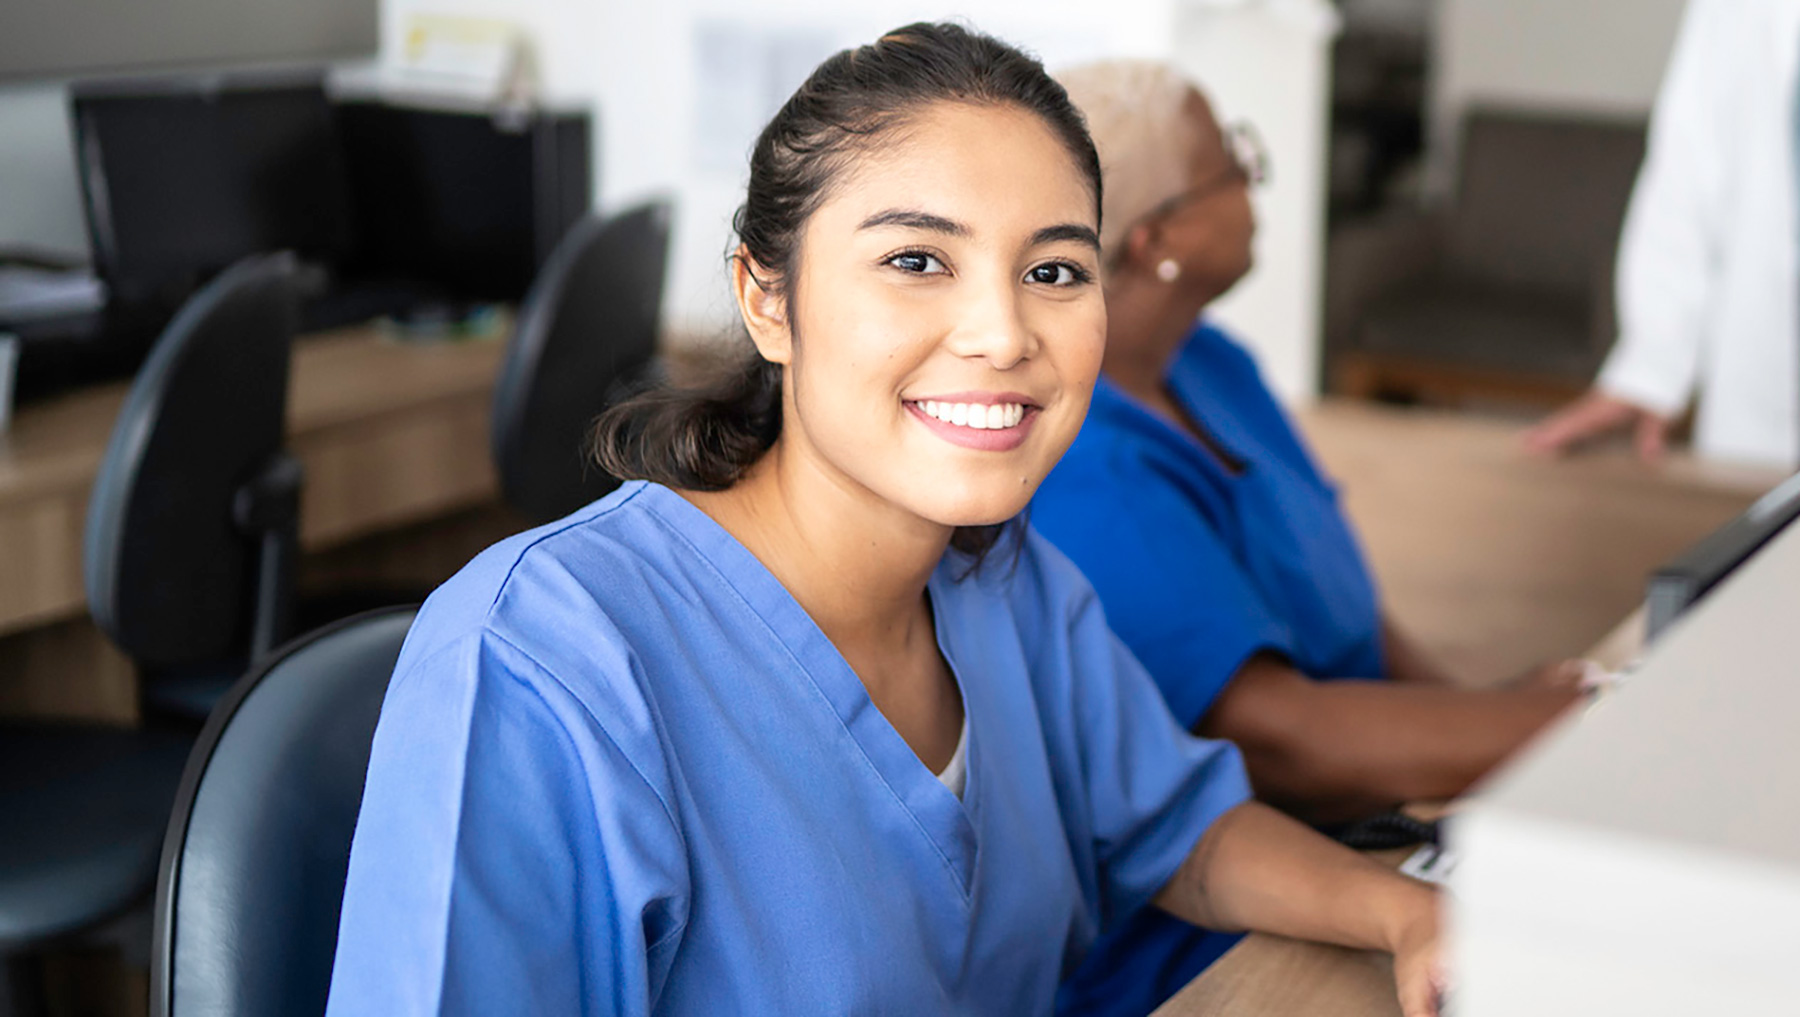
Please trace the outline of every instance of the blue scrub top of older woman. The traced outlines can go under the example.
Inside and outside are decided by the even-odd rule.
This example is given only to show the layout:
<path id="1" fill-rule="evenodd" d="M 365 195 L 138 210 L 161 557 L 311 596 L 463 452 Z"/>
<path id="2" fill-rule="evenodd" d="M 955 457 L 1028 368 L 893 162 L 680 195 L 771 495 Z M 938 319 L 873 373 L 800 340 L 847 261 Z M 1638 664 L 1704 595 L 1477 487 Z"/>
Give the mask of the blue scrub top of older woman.
<path id="1" fill-rule="evenodd" d="M 1151 673 L 1179 721 L 1193 728 L 1246 660 L 1261 650 L 1278 653 L 1311 678 L 1380 678 L 1384 674 L 1377 594 L 1351 529 L 1339 509 L 1334 489 L 1317 468 L 1247 352 L 1218 328 L 1203 323 L 1193 330 L 1166 377 L 1171 395 L 1238 465 L 1238 469 L 1102 377 L 1082 432 L 1031 503 L 1032 523 L 1082 569 L 1095 586 L 1114 629 Z M 1152 912 L 1102 942 L 1062 995 L 1064 1014 L 1143 1014 L 1189 980 L 1232 943 Z"/>
<path id="2" fill-rule="evenodd" d="M 1031 533 L 995 550 L 980 571 L 951 551 L 928 585 L 939 645 L 962 691 L 968 724 L 968 783 L 960 799 L 928 770 L 877 710 L 847 663 L 771 572 L 710 518 L 668 488 L 637 482 L 561 522 L 509 539 L 481 555 L 427 601 L 403 652 L 383 707 L 354 843 L 328 1011 L 331 1016 L 420 1014 L 1048 1013 L 1057 984 L 1108 921 L 1138 909 L 1168 880 L 1211 822 L 1249 793 L 1236 750 L 1185 733 L 1139 665 L 1109 631 L 1089 585 L 1057 551 Z"/>

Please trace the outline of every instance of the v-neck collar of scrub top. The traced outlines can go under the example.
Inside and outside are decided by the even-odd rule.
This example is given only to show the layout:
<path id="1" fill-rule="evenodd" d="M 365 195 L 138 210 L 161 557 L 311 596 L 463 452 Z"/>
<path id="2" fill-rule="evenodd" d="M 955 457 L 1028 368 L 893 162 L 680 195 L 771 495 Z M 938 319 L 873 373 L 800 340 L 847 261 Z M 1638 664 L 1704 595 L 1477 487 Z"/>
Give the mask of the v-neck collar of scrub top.
<path id="1" fill-rule="evenodd" d="M 967 906 L 971 902 L 978 847 L 975 822 L 980 806 L 980 759 L 979 714 L 958 665 L 958 642 L 944 620 L 952 609 L 958 585 L 950 571 L 958 567 L 955 552 L 948 552 L 928 581 L 927 587 L 938 649 L 949 667 L 963 703 L 969 739 L 965 788 L 960 798 L 929 769 L 875 705 L 859 676 L 792 594 L 754 554 L 710 516 L 670 488 L 645 481 L 636 495 L 711 564 L 723 582 L 735 591 L 787 649 L 795 669 L 815 686 L 876 773 L 937 851 Z"/>

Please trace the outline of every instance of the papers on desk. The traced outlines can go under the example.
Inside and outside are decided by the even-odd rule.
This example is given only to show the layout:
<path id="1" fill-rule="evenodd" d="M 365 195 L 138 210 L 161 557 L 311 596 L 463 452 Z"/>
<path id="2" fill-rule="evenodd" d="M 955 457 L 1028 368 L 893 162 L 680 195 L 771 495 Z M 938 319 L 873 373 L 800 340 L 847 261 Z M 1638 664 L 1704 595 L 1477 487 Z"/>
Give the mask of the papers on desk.
<path id="1" fill-rule="evenodd" d="M 1401 873 L 1416 879 L 1435 884 L 1445 883 L 1456 869 L 1457 855 L 1434 844 L 1424 844 L 1414 851 L 1398 868 Z"/>
<path id="2" fill-rule="evenodd" d="M 87 270 L 67 270 L 18 265 L 0 265 L 0 324 L 15 324 L 97 312 L 103 308 L 106 300 L 106 287 Z"/>
<path id="3" fill-rule="evenodd" d="M 502 117 L 535 108 L 543 95 L 534 39 L 522 24 L 511 20 L 449 14 L 413 13 L 402 19 L 400 44 L 378 64 L 338 66 L 331 75 L 331 91 L 342 96 L 375 96 L 385 100 L 436 108 L 492 111 Z"/>

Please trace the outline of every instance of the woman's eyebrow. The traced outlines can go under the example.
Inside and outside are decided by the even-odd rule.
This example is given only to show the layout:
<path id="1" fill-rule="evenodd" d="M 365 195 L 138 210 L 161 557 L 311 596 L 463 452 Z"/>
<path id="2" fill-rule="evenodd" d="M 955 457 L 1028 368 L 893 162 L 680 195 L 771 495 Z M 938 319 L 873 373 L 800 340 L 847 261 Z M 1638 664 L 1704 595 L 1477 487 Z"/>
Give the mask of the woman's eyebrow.
<path id="1" fill-rule="evenodd" d="M 1075 242 L 1089 247 L 1098 252 L 1101 246 L 1096 230 L 1084 225 L 1069 223 L 1046 227 L 1035 232 L 1031 238 L 1031 247 L 1051 243 L 1065 241 Z"/>
<path id="2" fill-rule="evenodd" d="M 869 216 L 857 228 L 863 230 L 889 226 L 896 226 L 926 230 L 960 238 L 967 238 L 973 234 L 967 225 L 943 217 L 922 211 L 903 209 L 889 209 Z"/>
<path id="3" fill-rule="evenodd" d="M 920 229 L 960 238 L 969 238 L 974 232 L 965 224 L 932 213 L 907 209 L 889 209 L 874 214 L 863 220 L 857 229 L 862 230 L 893 226 Z M 1065 241 L 1078 243 L 1098 251 L 1100 247 L 1098 235 L 1091 227 L 1074 223 L 1065 223 L 1042 228 L 1034 232 L 1030 239 L 1030 247 Z"/>

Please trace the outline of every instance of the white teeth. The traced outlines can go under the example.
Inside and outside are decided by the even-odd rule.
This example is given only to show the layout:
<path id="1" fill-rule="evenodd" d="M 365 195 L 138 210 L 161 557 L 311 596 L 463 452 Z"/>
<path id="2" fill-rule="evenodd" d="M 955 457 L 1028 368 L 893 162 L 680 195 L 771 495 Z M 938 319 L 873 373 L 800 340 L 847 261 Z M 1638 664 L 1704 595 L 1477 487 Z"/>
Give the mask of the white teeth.
<path id="1" fill-rule="evenodd" d="M 1015 403 L 1005 404 L 954 403 L 928 400 L 917 404 L 929 416 L 959 426 L 964 426 L 974 429 L 1006 429 L 1019 425 L 1025 413 L 1024 405 Z"/>

